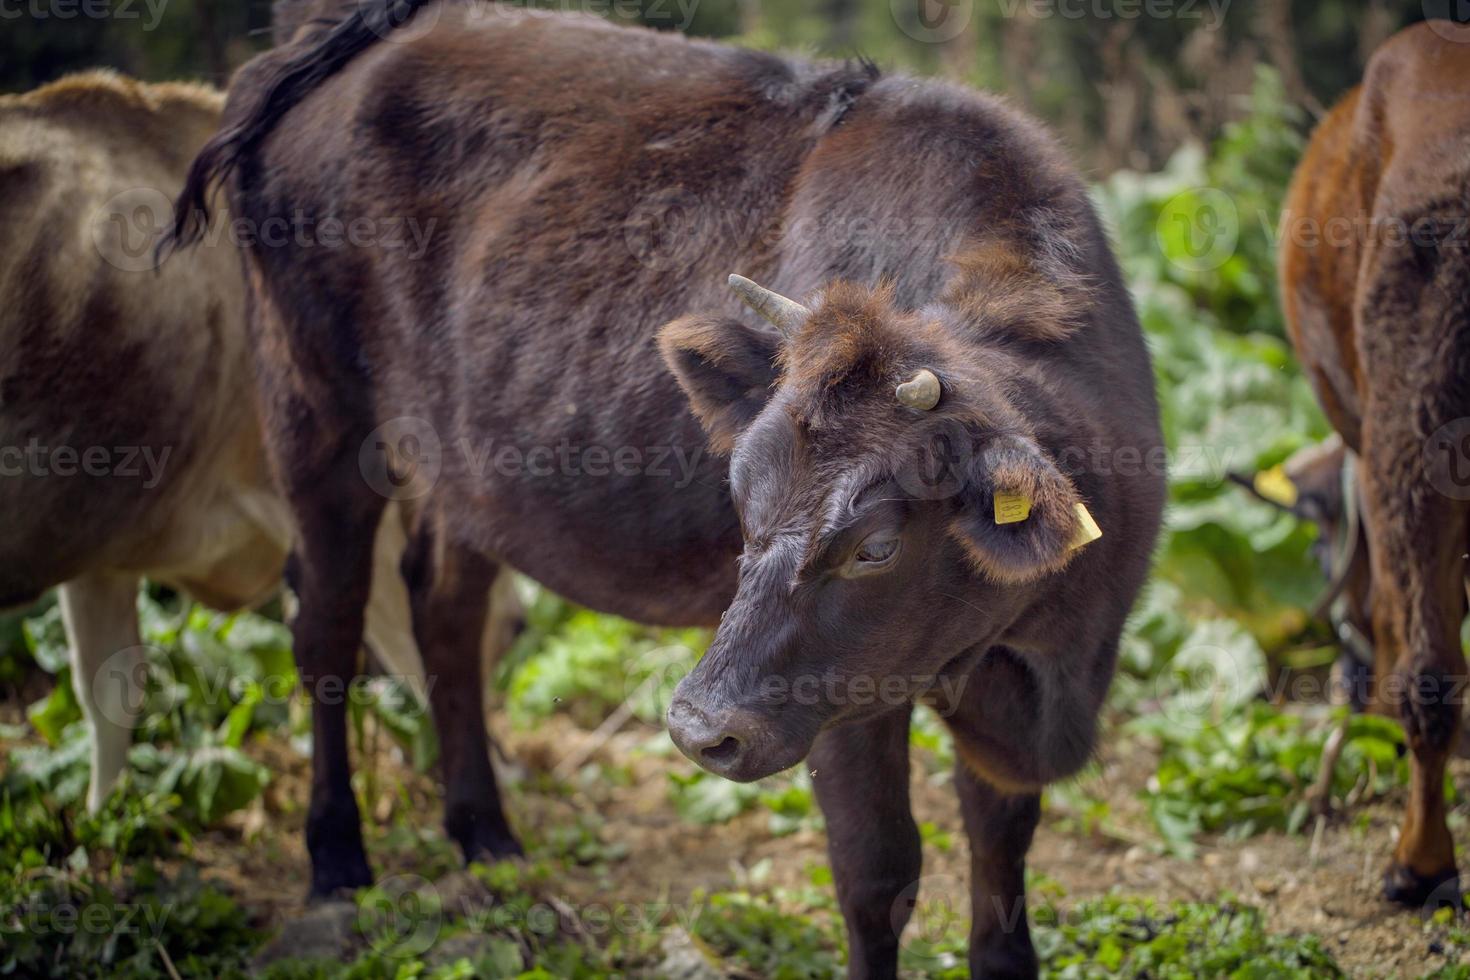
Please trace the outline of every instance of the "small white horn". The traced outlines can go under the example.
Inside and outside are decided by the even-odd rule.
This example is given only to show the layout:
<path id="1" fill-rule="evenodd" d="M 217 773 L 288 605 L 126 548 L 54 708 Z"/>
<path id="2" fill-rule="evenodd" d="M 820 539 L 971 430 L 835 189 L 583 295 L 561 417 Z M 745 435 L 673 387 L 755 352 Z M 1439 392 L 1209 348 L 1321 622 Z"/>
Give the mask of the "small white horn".
<path id="1" fill-rule="evenodd" d="M 933 409 L 939 402 L 941 395 L 941 384 L 935 373 L 926 368 L 918 371 L 911 380 L 897 386 L 895 390 L 897 401 L 905 406 L 925 411 Z"/>
<path id="2" fill-rule="evenodd" d="M 800 304 L 763 287 L 744 277 L 733 274 L 728 277 L 728 284 L 746 304 L 776 327 L 786 339 L 790 339 L 810 314 L 809 310 Z"/>

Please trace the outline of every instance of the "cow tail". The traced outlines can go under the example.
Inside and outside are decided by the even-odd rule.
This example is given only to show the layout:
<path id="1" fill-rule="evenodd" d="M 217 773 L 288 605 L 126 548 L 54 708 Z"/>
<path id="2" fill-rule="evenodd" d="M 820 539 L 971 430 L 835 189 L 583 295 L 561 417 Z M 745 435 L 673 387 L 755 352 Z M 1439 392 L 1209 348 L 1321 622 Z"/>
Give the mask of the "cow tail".
<path id="1" fill-rule="evenodd" d="M 291 46 L 270 51 L 240 71 L 226 111 L 226 125 L 204 145 L 190 167 L 183 189 L 175 200 L 173 225 L 159 243 L 158 254 L 161 259 L 177 248 L 190 246 L 200 240 L 209 222 L 208 196 L 214 187 L 225 182 L 249 160 L 278 122 L 323 82 L 338 72 L 360 53 L 404 24 L 432 0 L 360 0 L 353 12 L 327 29 Z"/>

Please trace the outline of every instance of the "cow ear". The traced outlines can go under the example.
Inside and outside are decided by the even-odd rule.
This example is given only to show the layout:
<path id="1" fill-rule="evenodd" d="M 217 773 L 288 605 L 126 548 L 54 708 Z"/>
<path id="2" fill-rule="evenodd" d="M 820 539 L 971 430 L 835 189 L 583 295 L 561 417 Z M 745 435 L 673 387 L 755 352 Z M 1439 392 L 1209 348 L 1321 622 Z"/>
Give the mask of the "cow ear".
<path id="1" fill-rule="evenodd" d="M 960 509 L 951 526 L 955 537 L 962 543 L 975 569 L 993 581 L 1008 584 L 1029 582 L 1063 568 L 1082 545 L 1101 535 L 1072 484 L 1038 445 L 1025 437 L 1004 436 L 987 443 L 970 466 L 970 477 L 960 495 Z"/>
<path id="2" fill-rule="evenodd" d="M 777 373 L 775 361 L 779 352 L 779 338 L 773 333 L 730 318 L 715 316 L 688 316 L 668 323 L 659 331 L 658 344 L 666 365 L 674 374 L 706 432 L 712 451 L 726 455 L 733 447 L 737 437 L 764 406 Z"/>

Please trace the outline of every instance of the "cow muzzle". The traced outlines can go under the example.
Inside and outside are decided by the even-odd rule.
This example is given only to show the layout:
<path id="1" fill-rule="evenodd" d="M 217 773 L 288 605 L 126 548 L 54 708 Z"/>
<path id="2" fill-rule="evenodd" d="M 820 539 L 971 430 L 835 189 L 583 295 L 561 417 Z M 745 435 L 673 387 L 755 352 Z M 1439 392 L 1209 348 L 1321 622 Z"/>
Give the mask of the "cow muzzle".
<path id="1" fill-rule="evenodd" d="M 748 782 L 768 776 L 794 765 L 807 755 L 812 739 L 784 737 L 773 718 L 740 707 L 712 704 L 683 690 L 686 685 L 682 682 L 667 710 L 668 729 L 675 744 L 684 755 L 706 770 L 737 782 Z"/>

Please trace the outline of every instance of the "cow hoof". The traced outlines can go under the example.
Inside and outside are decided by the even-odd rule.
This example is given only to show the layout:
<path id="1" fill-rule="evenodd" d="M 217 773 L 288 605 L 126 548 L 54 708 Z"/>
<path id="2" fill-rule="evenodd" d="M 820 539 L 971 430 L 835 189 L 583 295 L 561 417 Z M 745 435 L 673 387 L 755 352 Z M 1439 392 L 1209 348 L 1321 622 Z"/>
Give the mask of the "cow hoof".
<path id="1" fill-rule="evenodd" d="M 1453 866 L 1441 872 L 1430 875 L 1421 875 L 1397 861 L 1391 861 L 1384 877 L 1384 895 L 1388 900 L 1407 907 L 1423 908 L 1431 912 L 1441 907 L 1449 906 L 1457 908 L 1461 907 L 1461 895 L 1457 870 Z"/>
<path id="2" fill-rule="evenodd" d="M 524 848 L 514 836 L 509 834 L 485 834 L 482 839 L 479 835 L 473 843 L 462 845 L 466 865 L 477 862 L 489 864 L 500 861 L 520 859 L 525 856 Z"/>
<path id="3" fill-rule="evenodd" d="M 312 884 L 308 897 L 308 904 L 350 899 L 357 890 L 373 884 L 372 873 L 365 859 L 360 854 L 357 858 L 331 862 L 321 862 L 313 868 Z"/>

